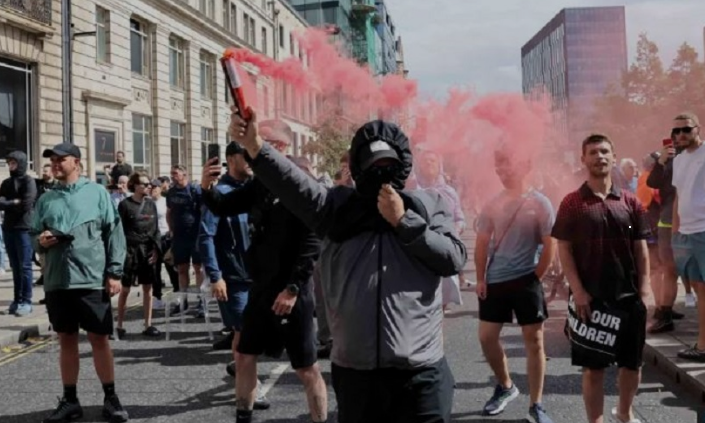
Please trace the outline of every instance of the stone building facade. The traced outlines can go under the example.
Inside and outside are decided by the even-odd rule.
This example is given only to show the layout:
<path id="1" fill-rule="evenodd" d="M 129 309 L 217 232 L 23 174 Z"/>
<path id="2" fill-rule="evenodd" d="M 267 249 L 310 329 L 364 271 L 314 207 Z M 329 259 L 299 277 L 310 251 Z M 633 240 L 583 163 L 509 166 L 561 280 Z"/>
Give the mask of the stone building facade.
<path id="1" fill-rule="evenodd" d="M 72 2 L 72 21 L 75 32 L 83 35 L 74 38 L 72 63 L 74 143 L 82 148 L 87 176 L 101 180 L 105 178 L 104 167 L 113 162 L 116 151 L 124 151 L 128 162 L 153 176 L 167 175 L 172 164 L 185 164 L 193 177 L 198 178 L 208 143 L 219 143 L 224 147 L 228 141 L 229 97 L 218 60 L 227 46 L 245 47 L 281 60 L 290 54 L 289 35 L 307 25 L 286 2 L 260 0 L 82 0 Z M 6 62 L 29 75 L 26 84 L 30 106 L 26 106 L 27 134 L 23 139 L 1 127 L 3 138 L 16 140 L 9 145 L 0 138 L 0 159 L 8 150 L 21 149 L 29 152 L 36 171 L 42 161 L 40 156 L 42 148 L 62 141 L 61 26 L 61 0 L 26 0 L 51 6 L 51 18 L 40 21 L 0 2 L 0 17 L 17 15 L 17 22 L 8 20 L 0 24 L 0 72 Z M 256 69 L 248 69 L 257 89 L 256 105 L 261 119 L 281 118 L 288 121 L 297 139 L 310 139 L 309 125 L 313 118 L 299 119 L 280 108 L 277 94 L 282 88 L 269 79 L 258 77 Z M 3 116 L 3 89 L 0 81 L 0 124 L 9 119 Z M 22 112 L 20 103 L 10 114 L 15 121 Z M 285 41 L 284 48 L 278 48 L 280 39 Z"/>

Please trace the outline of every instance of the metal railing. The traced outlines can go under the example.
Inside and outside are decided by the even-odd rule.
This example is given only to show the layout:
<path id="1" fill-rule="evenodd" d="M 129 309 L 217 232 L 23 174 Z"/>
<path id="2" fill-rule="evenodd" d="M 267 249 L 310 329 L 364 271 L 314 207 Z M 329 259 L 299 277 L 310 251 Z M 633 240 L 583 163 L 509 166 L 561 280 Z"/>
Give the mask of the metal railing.
<path id="1" fill-rule="evenodd" d="M 37 21 L 48 25 L 52 25 L 52 0 L 0 0 L 0 9 L 7 9 L 19 14 L 23 15 L 29 19 Z"/>

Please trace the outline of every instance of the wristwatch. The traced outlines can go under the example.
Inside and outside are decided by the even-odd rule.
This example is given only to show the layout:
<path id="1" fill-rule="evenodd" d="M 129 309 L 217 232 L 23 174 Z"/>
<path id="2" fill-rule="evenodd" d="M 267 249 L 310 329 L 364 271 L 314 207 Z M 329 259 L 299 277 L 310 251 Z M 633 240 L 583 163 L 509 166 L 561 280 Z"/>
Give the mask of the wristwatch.
<path id="1" fill-rule="evenodd" d="M 290 284 L 286 286 L 286 290 L 289 294 L 293 296 L 297 296 L 299 294 L 300 290 L 299 286 L 294 284 Z"/>

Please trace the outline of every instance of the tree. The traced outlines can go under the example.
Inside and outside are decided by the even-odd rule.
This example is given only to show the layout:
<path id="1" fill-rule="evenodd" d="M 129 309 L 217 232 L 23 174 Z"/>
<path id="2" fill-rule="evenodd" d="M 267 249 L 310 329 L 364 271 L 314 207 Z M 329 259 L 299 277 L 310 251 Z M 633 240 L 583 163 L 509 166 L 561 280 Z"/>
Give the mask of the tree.
<path id="1" fill-rule="evenodd" d="M 688 110 L 694 112 L 705 120 L 705 64 L 699 62 L 697 52 L 685 42 L 680 48 L 674 61 L 666 71 L 659 57 L 659 47 L 644 34 L 641 34 L 637 44 L 637 56 L 635 61 L 624 74 L 619 85 L 610 87 L 605 93 L 596 100 L 591 125 L 594 129 L 607 134 L 615 141 L 617 152 L 620 157 L 628 157 L 639 158 L 661 147 L 660 140 L 669 136 L 672 120 L 677 113 Z"/>
<path id="2" fill-rule="evenodd" d="M 312 129 L 314 135 L 314 139 L 306 144 L 303 148 L 304 153 L 318 156 L 317 172 L 322 173 L 327 172 L 331 177 L 340 170 L 340 158 L 348 151 L 353 135 L 352 122 L 346 119 L 341 107 L 327 108 L 325 106 L 330 106 L 330 102 L 322 102 L 319 106 L 319 110 L 329 110 Z"/>

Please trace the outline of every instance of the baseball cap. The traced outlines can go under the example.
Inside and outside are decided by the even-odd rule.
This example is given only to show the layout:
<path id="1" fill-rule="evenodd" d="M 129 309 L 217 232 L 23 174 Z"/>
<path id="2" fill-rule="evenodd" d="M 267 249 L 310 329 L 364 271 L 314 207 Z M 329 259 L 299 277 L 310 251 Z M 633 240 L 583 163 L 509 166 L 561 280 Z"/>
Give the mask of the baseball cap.
<path id="1" fill-rule="evenodd" d="M 362 171 L 366 170 L 375 162 L 382 159 L 393 159 L 401 163 L 401 161 L 398 154 L 390 144 L 382 140 L 376 140 L 362 147 L 359 154 Z"/>
<path id="2" fill-rule="evenodd" d="M 226 150 L 226 157 L 238 154 L 244 154 L 245 150 L 243 146 L 238 143 L 234 141 L 232 141 L 227 145 Z"/>
<path id="3" fill-rule="evenodd" d="M 80 149 L 76 145 L 69 143 L 63 143 L 55 145 L 53 148 L 43 150 L 45 151 L 42 153 L 43 158 L 49 158 L 54 155 L 62 157 L 68 156 L 72 156 L 81 159 L 81 154 Z"/>

